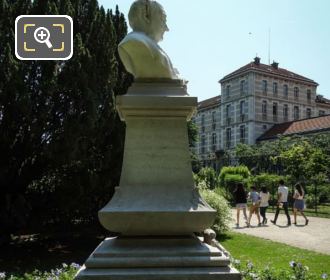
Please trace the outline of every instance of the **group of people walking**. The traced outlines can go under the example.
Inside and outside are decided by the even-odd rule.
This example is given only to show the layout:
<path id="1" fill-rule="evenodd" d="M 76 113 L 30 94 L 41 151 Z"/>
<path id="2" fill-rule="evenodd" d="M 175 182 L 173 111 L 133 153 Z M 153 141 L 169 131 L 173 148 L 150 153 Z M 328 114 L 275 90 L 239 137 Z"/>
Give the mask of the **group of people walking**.
<path id="1" fill-rule="evenodd" d="M 265 225 L 268 221 L 266 215 L 267 209 L 269 206 L 270 194 L 267 189 L 264 185 L 258 193 L 256 186 L 252 186 L 250 192 L 246 191 L 242 183 L 238 183 L 236 188 L 234 192 L 234 199 L 236 204 L 237 214 L 236 226 L 239 227 L 240 215 L 241 209 L 245 219 L 246 224 L 249 228 L 253 214 L 257 215 L 258 226 Z M 277 195 L 277 206 L 275 214 L 274 220 L 271 220 L 271 223 L 276 224 L 281 209 L 283 209 L 286 215 L 287 219 L 287 225 L 290 226 L 291 224 L 291 218 L 289 214 L 288 205 L 288 196 L 289 192 L 287 187 L 284 185 L 284 181 L 280 179 Z M 293 213 L 294 223 L 292 224 L 297 224 L 297 214 L 298 212 L 304 217 L 305 221 L 305 225 L 308 225 L 309 220 L 304 213 L 305 204 L 304 201 L 304 192 L 303 187 L 299 184 L 295 184 L 295 190 L 293 196 L 294 201 L 293 208 Z M 250 202 L 249 209 L 249 217 L 247 214 L 247 209 L 248 201 Z"/>

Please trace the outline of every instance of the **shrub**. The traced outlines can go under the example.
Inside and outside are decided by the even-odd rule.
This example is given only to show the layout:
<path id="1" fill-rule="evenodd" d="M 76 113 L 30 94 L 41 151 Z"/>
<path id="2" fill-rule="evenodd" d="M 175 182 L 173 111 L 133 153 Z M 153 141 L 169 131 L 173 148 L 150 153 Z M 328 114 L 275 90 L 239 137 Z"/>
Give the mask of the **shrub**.
<path id="1" fill-rule="evenodd" d="M 228 166 L 222 168 L 219 177 L 220 185 L 226 189 L 226 196 L 225 196 L 227 200 L 232 201 L 232 194 L 238 182 L 243 182 L 241 183 L 247 184 L 250 176 L 250 172 L 248 168 L 245 166 Z"/>
<path id="2" fill-rule="evenodd" d="M 314 273 L 310 273 L 308 267 L 294 261 L 289 262 L 290 269 L 286 270 L 276 270 L 268 266 L 262 269 L 257 268 L 249 261 L 244 265 L 238 260 L 233 259 L 232 264 L 240 271 L 242 276 L 242 280 L 293 280 L 291 279 L 300 280 L 309 280 L 324 279 L 328 279 L 328 276 L 325 272 L 321 275 L 317 275 Z"/>
<path id="3" fill-rule="evenodd" d="M 211 189 L 213 189 L 217 187 L 218 185 L 218 180 L 217 175 L 214 169 L 209 167 L 205 167 L 200 170 L 196 176 L 196 174 L 194 175 L 195 183 L 198 186 L 201 182 L 205 182 L 206 186 Z"/>
<path id="4" fill-rule="evenodd" d="M 230 166 L 224 167 L 222 168 L 219 176 L 220 184 L 223 186 L 225 186 L 225 178 L 230 174 L 236 174 L 240 175 L 245 179 L 249 178 L 251 174 L 248 168 L 248 167 L 242 165 L 240 166 Z"/>
<path id="5" fill-rule="evenodd" d="M 199 191 L 203 199 L 215 210 L 216 210 L 216 217 L 213 225 L 212 228 L 217 234 L 221 234 L 229 230 L 229 224 L 231 220 L 231 210 L 229 206 L 228 202 L 223 196 L 216 192 L 205 188 L 205 184 L 201 183 L 199 186 Z"/>
<path id="6" fill-rule="evenodd" d="M 305 198 L 306 208 L 310 208 L 312 209 L 314 208 L 316 203 L 315 198 L 315 196 L 311 195 L 307 195 L 309 194 L 305 195 Z"/>
<path id="7" fill-rule="evenodd" d="M 306 188 L 306 194 L 307 194 L 314 197 L 316 191 L 317 201 L 320 203 L 322 203 L 330 201 L 330 185 L 328 184 L 322 183 L 324 184 L 319 184 L 315 183 L 315 185 L 307 185 Z M 316 186 L 316 190 L 315 188 Z"/>
<path id="8" fill-rule="evenodd" d="M 3 280 L 72 280 L 80 267 L 78 264 L 74 263 L 70 264 L 72 265 L 62 264 L 61 268 L 52 269 L 50 272 L 43 272 L 36 270 L 32 273 L 26 273 L 22 276 L 9 275 L 7 276 L 5 272 L 0 272 L 0 279 Z"/>

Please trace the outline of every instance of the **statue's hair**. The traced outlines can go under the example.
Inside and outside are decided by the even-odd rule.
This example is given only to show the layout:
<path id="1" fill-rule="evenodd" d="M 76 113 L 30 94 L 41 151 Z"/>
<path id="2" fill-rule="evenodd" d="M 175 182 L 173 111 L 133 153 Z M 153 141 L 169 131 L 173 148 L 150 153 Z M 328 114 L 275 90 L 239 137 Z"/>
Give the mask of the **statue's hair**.
<path id="1" fill-rule="evenodd" d="M 147 28 L 148 24 L 148 19 L 150 19 L 152 12 L 162 9 L 161 5 L 155 1 L 151 0 L 136 0 L 131 6 L 128 15 L 129 23 L 133 31 L 146 31 L 145 29 Z"/>

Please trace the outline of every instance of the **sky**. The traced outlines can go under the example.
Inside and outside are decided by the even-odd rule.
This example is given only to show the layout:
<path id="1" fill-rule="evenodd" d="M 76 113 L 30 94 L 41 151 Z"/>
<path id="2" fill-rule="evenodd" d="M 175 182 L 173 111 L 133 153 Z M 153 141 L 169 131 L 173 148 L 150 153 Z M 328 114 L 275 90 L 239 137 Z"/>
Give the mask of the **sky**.
<path id="1" fill-rule="evenodd" d="M 182 78 L 189 81 L 188 86 L 188 93 L 192 96 L 197 96 L 200 101 L 220 94 L 220 85 L 218 81 L 226 75 L 252 61 L 257 54 L 261 59 L 261 63 L 268 64 L 270 51 L 270 64 L 274 61 L 278 62 L 280 67 L 304 76 L 315 81 L 319 84 L 317 92 L 330 100 L 330 15 L 330 0 L 206 0 L 202 1 L 166 0 L 157 0 L 164 8 L 167 15 L 167 25 L 171 31 L 165 33 L 164 38 L 160 45 L 170 57 L 174 67 L 178 69 Z M 107 9 L 114 9 L 117 4 L 120 10 L 126 17 L 133 0 L 98 0 Z"/>

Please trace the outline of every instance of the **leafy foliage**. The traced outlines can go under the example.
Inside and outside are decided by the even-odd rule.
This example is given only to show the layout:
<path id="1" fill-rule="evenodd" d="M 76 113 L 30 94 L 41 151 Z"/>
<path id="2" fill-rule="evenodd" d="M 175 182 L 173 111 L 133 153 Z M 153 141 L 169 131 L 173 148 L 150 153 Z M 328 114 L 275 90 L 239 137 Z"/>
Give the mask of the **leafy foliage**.
<path id="1" fill-rule="evenodd" d="M 0 7 L 0 50 L 4 50 L 0 55 L 0 222 L 4 227 L 6 234 L 27 225 L 29 217 L 33 217 L 35 224 L 39 224 L 85 220 L 93 221 L 99 208 L 109 200 L 114 188 L 118 184 L 121 168 L 125 128 L 115 110 L 115 96 L 125 93 L 132 80 L 131 76 L 125 71 L 118 59 L 117 44 L 126 34 L 127 28 L 124 17 L 117 8 L 114 14 L 111 10 L 106 11 L 98 5 L 97 0 L 79 0 L 17 1 L 2 0 Z M 68 61 L 20 61 L 13 57 L 14 35 L 14 19 L 21 14 L 67 14 L 73 17 L 74 24 L 74 56 Z"/>
<path id="2" fill-rule="evenodd" d="M 227 190 L 227 192 L 231 193 L 238 182 L 247 183 L 249 178 L 251 174 L 248 168 L 248 167 L 242 165 L 240 166 L 231 166 L 223 167 L 221 170 L 219 177 L 220 182 L 221 186 L 224 186 Z"/>
<path id="3" fill-rule="evenodd" d="M 207 188 L 206 183 L 204 182 L 200 182 L 199 187 L 198 185 L 199 191 L 202 197 L 212 208 L 216 210 L 216 216 L 212 229 L 219 234 L 223 233 L 229 230 L 229 226 L 231 219 L 231 210 L 229 205 L 226 199 L 220 194 Z"/>
<path id="4" fill-rule="evenodd" d="M 243 264 L 238 260 L 232 260 L 232 262 L 237 269 L 241 272 L 243 280 L 290 280 L 294 279 L 299 280 L 307 280 L 326 279 L 328 278 L 327 274 L 318 275 L 309 272 L 309 268 L 298 262 L 292 261 L 289 264 L 292 269 L 282 270 L 277 270 L 269 266 L 264 267 L 266 268 L 259 269 L 254 266 L 252 262 L 249 261 Z"/>
<path id="5" fill-rule="evenodd" d="M 0 279 L 5 280 L 72 280 L 80 267 L 78 264 L 73 263 L 70 265 L 64 264 L 63 263 L 61 268 L 57 268 L 52 270 L 49 272 L 43 272 L 36 270 L 32 273 L 25 273 L 24 276 L 17 276 L 13 275 L 7 276 L 5 272 L 0 273 Z"/>
<path id="6" fill-rule="evenodd" d="M 198 185 L 203 182 L 204 183 L 205 183 L 207 188 L 212 189 L 218 187 L 218 180 L 217 175 L 214 169 L 209 167 L 205 167 L 199 170 L 198 174 L 194 174 L 195 181 L 196 185 Z"/>
<path id="7" fill-rule="evenodd" d="M 305 136 L 284 137 L 271 141 L 262 142 L 253 146 L 242 144 L 237 145 L 235 151 L 235 155 L 240 164 L 244 164 L 256 174 L 266 172 L 284 174 L 284 173 L 292 175 L 295 180 L 303 180 L 308 179 L 320 173 L 322 173 L 329 177 L 330 155 L 330 133 L 323 133 L 307 137 Z"/>

